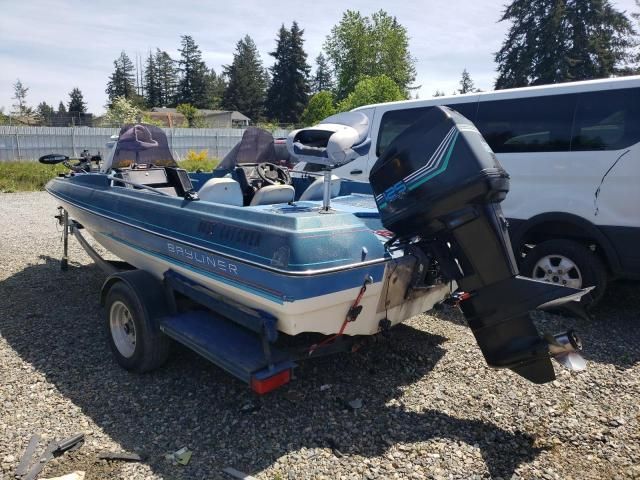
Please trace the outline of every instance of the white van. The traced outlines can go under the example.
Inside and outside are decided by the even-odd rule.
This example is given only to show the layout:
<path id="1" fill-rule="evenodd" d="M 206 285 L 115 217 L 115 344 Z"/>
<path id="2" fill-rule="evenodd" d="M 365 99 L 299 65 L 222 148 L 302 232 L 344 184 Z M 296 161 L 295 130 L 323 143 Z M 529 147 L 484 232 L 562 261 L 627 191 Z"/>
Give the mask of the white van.
<path id="1" fill-rule="evenodd" d="M 580 82 L 372 105 L 357 109 L 370 118 L 372 146 L 367 155 L 333 171 L 337 176 L 361 182 L 368 182 L 369 171 L 381 153 L 398 134 L 415 121 L 432 105 L 446 105 L 458 111 L 475 123 L 511 177 L 511 190 L 501 207 L 509 219 L 511 240 L 523 274 L 539 279 L 575 287 L 595 285 L 594 295 L 597 300 L 603 295 L 608 280 L 616 278 L 640 278 L 640 76 Z M 294 170 L 305 171 L 312 166 L 301 163 Z"/>

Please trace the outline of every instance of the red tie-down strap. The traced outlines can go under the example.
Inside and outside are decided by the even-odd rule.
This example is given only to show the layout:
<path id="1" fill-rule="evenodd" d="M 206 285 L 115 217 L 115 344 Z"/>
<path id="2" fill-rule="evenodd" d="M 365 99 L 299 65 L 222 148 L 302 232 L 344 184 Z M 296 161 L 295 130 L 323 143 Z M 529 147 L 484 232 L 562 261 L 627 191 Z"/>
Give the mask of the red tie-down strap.
<path id="1" fill-rule="evenodd" d="M 363 308 L 360 304 L 368 285 L 374 281 L 369 275 L 365 280 L 353 304 L 349 309 L 340 329 L 337 334 L 325 338 L 322 342 L 313 345 L 309 348 L 308 355 L 311 356 L 314 352 L 316 350 L 332 343 L 342 336 L 346 327 L 349 322 L 353 322 L 357 319 Z"/>

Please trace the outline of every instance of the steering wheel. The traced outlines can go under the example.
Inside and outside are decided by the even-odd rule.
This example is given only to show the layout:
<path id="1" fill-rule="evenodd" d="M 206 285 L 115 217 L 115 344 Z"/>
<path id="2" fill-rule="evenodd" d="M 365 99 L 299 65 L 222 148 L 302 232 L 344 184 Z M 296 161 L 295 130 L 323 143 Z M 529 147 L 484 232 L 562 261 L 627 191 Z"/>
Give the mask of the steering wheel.
<path id="1" fill-rule="evenodd" d="M 271 185 L 291 185 L 291 178 L 287 169 L 269 162 L 262 162 L 257 165 L 256 168 L 258 175 L 266 184 Z"/>

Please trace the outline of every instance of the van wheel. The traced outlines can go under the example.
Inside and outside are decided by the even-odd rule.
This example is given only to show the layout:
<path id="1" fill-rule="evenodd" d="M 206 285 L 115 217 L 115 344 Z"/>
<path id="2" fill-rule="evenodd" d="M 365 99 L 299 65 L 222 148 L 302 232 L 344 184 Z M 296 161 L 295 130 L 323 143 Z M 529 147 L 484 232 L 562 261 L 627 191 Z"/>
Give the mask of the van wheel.
<path id="1" fill-rule="evenodd" d="M 140 373 L 154 370 L 163 364 L 169 356 L 170 339 L 162 333 L 156 320 L 151 318 L 135 290 L 122 281 L 118 281 L 108 291 L 105 302 L 106 326 L 110 346 L 117 362 L 125 369 Z"/>
<path id="2" fill-rule="evenodd" d="M 562 239 L 555 239 L 540 243 L 528 252 L 521 265 L 521 273 L 530 278 L 575 288 L 582 288 L 592 286 L 596 287 L 591 292 L 591 299 L 590 306 L 597 304 L 603 297 L 607 283 L 607 272 L 603 263 L 597 255 L 581 244 L 574 241 Z"/>

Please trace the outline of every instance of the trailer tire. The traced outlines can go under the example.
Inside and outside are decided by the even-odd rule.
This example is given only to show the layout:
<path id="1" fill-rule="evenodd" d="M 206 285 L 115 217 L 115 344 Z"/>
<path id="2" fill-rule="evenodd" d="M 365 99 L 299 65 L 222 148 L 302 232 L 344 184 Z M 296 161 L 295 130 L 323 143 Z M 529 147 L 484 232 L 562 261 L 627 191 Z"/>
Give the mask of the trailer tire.
<path id="1" fill-rule="evenodd" d="M 608 279 L 607 271 L 601 259 L 596 254 L 580 243 L 565 239 L 551 239 L 543 242 L 535 246 L 532 250 L 528 252 L 522 263 L 521 274 L 539 280 L 548 281 L 562 284 L 563 279 L 569 282 L 568 286 L 579 288 L 594 286 L 588 301 L 588 306 L 593 306 L 601 300 L 604 294 Z M 559 262 L 562 262 L 573 271 L 562 270 Z M 542 266 L 549 263 L 551 272 L 544 272 Z"/>
<path id="2" fill-rule="evenodd" d="M 147 372 L 156 369 L 166 362 L 168 357 L 171 343 L 170 339 L 161 332 L 157 320 L 149 314 L 149 310 L 134 289 L 124 281 L 117 281 L 110 286 L 105 299 L 105 324 L 110 346 L 116 360 L 121 366 L 127 370 L 139 373 Z"/>

